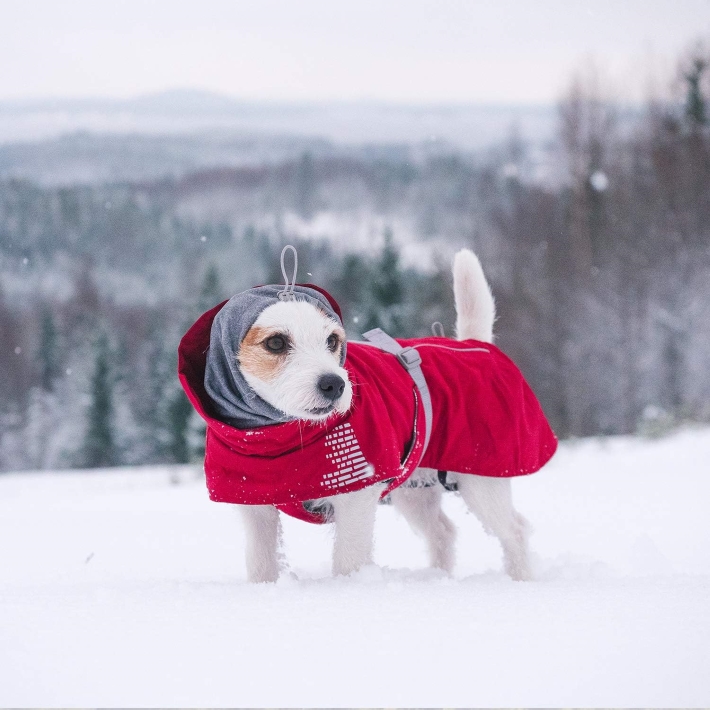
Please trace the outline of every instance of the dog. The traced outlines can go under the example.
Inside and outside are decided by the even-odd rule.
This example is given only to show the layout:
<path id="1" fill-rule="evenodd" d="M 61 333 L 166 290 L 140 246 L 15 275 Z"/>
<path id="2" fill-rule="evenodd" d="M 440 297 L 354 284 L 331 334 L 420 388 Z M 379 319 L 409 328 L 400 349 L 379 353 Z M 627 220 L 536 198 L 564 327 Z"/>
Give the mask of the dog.
<path id="1" fill-rule="evenodd" d="M 249 387 L 262 401 L 282 414 L 284 421 L 295 420 L 319 424 L 348 411 L 353 400 L 353 385 L 343 364 L 346 341 L 342 326 L 322 307 L 298 300 L 285 300 L 274 303 L 263 310 L 241 340 L 235 363 Z M 514 580 L 531 580 L 528 521 L 513 507 L 510 478 L 490 477 L 449 471 L 448 482 L 455 484 L 468 509 L 479 519 L 487 533 L 496 537 L 501 544 L 505 571 Z M 454 569 L 456 528 L 441 508 L 442 492 L 436 469 L 418 468 L 405 484 L 391 490 L 391 502 L 415 531 L 426 539 L 431 566 L 451 575 Z M 312 503 L 317 506 L 327 506 L 335 529 L 332 568 L 335 575 L 347 575 L 373 562 L 373 537 L 377 506 L 386 486 L 385 482 L 376 482 L 358 490 L 324 497 Z M 454 258 L 453 273 L 457 339 L 492 343 L 495 314 L 494 299 L 478 258 L 469 250 L 461 250 Z M 278 579 L 281 569 L 281 527 L 278 509 L 273 505 L 238 505 L 246 530 L 246 561 L 248 580 L 252 582 L 272 582 Z"/>

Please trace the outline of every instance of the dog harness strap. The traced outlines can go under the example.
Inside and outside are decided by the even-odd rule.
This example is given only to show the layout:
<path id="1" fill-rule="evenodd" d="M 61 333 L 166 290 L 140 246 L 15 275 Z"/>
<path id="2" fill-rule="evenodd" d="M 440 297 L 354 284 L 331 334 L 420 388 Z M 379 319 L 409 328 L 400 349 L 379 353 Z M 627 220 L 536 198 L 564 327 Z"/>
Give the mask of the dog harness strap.
<path id="1" fill-rule="evenodd" d="M 426 429 L 422 457 L 426 452 L 432 431 L 433 419 L 433 414 L 431 397 L 426 379 L 421 368 L 422 359 L 420 354 L 415 347 L 403 347 L 393 338 L 379 328 L 375 328 L 364 333 L 362 338 L 381 350 L 395 355 L 400 363 L 407 371 L 418 389 L 424 408 Z"/>

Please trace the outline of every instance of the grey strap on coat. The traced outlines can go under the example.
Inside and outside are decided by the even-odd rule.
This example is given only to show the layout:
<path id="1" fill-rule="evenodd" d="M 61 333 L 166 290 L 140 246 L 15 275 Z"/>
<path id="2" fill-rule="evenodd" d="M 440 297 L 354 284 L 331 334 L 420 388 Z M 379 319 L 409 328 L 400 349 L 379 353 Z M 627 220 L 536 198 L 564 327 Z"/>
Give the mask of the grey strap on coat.
<path id="1" fill-rule="evenodd" d="M 400 363 L 408 372 L 420 393 L 425 415 L 425 438 L 422 456 L 426 453 L 432 430 L 433 420 L 432 401 L 427 383 L 421 367 L 422 360 L 419 352 L 413 347 L 404 347 L 380 328 L 375 328 L 364 333 L 362 337 L 371 344 L 384 351 L 395 355 Z"/>

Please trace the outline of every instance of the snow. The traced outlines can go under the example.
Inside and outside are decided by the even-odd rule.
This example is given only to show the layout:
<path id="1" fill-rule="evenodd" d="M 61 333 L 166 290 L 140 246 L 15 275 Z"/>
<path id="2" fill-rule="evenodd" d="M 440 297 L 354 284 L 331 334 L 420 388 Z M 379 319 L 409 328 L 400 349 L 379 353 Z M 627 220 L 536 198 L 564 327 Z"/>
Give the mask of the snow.
<path id="1" fill-rule="evenodd" d="M 693 430 L 658 440 L 605 439 L 566 444 L 545 471 L 515 482 L 516 505 L 533 522 L 538 580 L 530 583 L 513 583 L 500 572 L 500 551 L 454 494 L 446 494 L 445 507 L 459 527 L 459 563 L 453 580 L 426 569 L 422 543 L 389 506 L 378 509 L 376 566 L 348 578 L 329 578 L 330 529 L 286 519 L 285 538 L 292 572 L 275 585 L 245 584 L 241 529 L 231 507 L 209 502 L 197 468 L 173 467 L 1 475 L 0 489 L 0 706 L 418 706 L 626 706 L 708 706 L 710 702 L 710 540 L 709 493 L 710 430 Z"/>
<path id="2" fill-rule="evenodd" d="M 604 192 L 608 188 L 609 184 L 609 179 L 607 175 L 602 171 L 595 171 L 590 177 L 590 183 L 593 189 L 598 192 Z"/>

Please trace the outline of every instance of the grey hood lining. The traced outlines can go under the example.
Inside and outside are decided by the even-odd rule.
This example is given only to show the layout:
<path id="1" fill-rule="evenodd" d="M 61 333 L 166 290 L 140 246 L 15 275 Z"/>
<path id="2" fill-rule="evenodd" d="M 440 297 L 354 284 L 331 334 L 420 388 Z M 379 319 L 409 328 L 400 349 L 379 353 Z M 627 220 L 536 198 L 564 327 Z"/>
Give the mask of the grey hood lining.
<path id="1" fill-rule="evenodd" d="M 257 395 L 247 382 L 240 369 L 237 355 L 242 341 L 263 310 L 279 301 L 278 295 L 284 286 L 269 285 L 253 288 L 235 295 L 223 307 L 215 317 L 211 327 L 210 346 L 207 354 L 204 383 L 205 389 L 210 398 L 216 418 L 238 429 L 249 429 L 283 423 L 292 419 Z M 293 287 L 296 301 L 307 301 L 324 312 L 342 327 L 341 320 L 326 297 L 316 290 L 297 285 Z M 342 349 L 340 365 L 344 365 L 346 354 L 345 343 Z"/>

